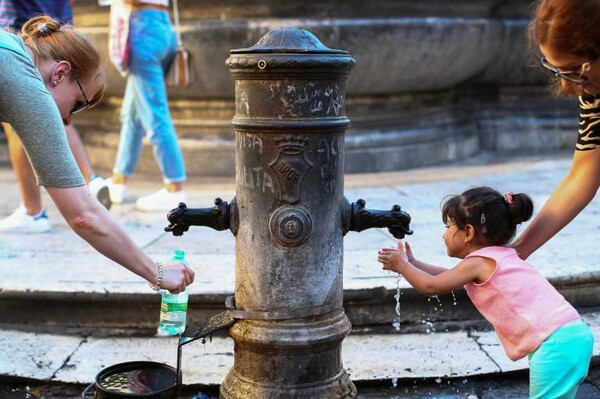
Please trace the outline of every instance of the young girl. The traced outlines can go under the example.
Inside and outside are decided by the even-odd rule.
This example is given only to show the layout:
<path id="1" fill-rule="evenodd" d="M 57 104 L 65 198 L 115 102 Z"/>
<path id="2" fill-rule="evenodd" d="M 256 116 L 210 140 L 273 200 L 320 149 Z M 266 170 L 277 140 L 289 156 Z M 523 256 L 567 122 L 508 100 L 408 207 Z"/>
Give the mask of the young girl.
<path id="1" fill-rule="evenodd" d="M 442 218 L 446 228 L 443 237 L 449 256 L 464 259 L 451 269 L 428 264 L 415 258 L 408 243 L 398 242 L 397 248 L 382 248 L 378 254 L 378 261 L 383 264 L 383 269 L 399 273 L 420 292 L 427 295 L 438 295 L 464 286 L 474 305 L 493 326 L 508 357 L 513 361 L 529 355 L 530 373 L 530 398 L 574 398 L 579 384 L 586 378 L 592 353 L 594 337 L 588 327 L 580 318 L 579 314 L 549 282 L 534 268 L 518 256 L 515 250 L 507 245 L 515 235 L 517 225 L 531 218 L 533 211 L 533 201 L 525 194 L 501 194 L 489 187 L 477 187 L 469 189 L 460 195 L 448 197 L 442 205 Z"/>

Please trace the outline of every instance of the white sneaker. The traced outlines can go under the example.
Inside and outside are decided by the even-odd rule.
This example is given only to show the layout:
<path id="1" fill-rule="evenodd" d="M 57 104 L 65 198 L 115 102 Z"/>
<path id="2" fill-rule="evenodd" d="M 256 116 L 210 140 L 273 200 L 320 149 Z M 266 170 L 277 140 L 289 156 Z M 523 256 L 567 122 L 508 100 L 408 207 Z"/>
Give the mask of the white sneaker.
<path id="1" fill-rule="evenodd" d="M 104 179 L 100 177 L 96 177 L 90 181 L 88 185 L 91 192 L 97 199 L 106 209 L 110 209 L 112 202 L 110 196 L 109 189 Z"/>
<path id="2" fill-rule="evenodd" d="M 186 202 L 186 198 L 187 196 L 185 190 L 174 192 L 169 192 L 164 188 L 154 193 L 143 197 L 141 197 L 136 201 L 135 208 L 140 211 L 146 211 L 150 212 L 157 211 L 169 211 L 175 208 L 177 208 L 180 202 Z"/>
<path id="3" fill-rule="evenodd" d="M 113 202 L 111 203 L 122 204 L 128 200 L 128 193 L 127 186 L 123 184 L 114 184 L 110 178 L 105 181 L 108 187 L 110 200 Z"/>
<path id="4" fill-rule="evenodd" d="M 51 230 L 51 225 L 47 216 L 45 208 L 37 216 L 28 215 L 25 207 L 22 205 L 14 211 L 11 215 L 1 220 L 0 221 L 0 233 L 44 233 Z"/>

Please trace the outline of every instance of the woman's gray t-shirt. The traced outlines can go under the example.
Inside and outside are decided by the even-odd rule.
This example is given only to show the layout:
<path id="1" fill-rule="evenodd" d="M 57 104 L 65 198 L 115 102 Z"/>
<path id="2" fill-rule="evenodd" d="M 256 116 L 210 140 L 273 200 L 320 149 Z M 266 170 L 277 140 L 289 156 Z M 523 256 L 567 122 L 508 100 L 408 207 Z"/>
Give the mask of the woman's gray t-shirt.
<path id="1" fill-rule="evenodd" d="M 17 133 L 29 158 L 39 185 L 49 187 L 74 187 L 84 185 L 85 182 L 69 147 L 63 122 L 54 99 L 47 90 L 40 74 L 26 50 L 23 41 L 17 36 L 5 31 L 0 30 L 0 121 L 9 123 Z"/>

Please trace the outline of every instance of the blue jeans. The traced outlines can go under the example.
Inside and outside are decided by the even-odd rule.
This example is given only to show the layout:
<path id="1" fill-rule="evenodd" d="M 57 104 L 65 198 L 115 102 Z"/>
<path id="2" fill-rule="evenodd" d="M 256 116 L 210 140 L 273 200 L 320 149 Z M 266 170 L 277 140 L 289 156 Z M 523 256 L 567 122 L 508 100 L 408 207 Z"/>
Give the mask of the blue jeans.
<path id="1" fill-rule="evenodd" d="M 169 109 L 165 77 L 168 68 L 173 59 L 177 46 L 175 33 L 170 22 L 168 11 L 146 9 L 134 11 L 130 19 L 130 48 L 129 71 L 121 112 L 121 124 L 120 141 L 113 172 L 129 177 L 133 175 L 137 166 L 144 136 L 153 144 L 155 158 L 162 173 L 164 182 L 181 182 L 186 180 L 185 165 Z"/>

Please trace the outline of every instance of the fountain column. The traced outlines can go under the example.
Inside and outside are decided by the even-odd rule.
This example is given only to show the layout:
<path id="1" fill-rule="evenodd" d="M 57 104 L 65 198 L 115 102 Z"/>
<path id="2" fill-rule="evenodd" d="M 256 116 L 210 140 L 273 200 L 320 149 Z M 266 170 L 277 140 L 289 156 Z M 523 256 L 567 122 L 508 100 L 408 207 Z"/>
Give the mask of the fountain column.
<path id="1" fill-rule="evenodd" d="M 202 325 L 190 327 L 182 334 L 181 346 L 226 326 L 234 342 L 234 365 L 221 385 L 220 396 L 224 399 L 348 399 L 356 397 L 356 389 L 342 365 L 340 344 L 352 328 L 343 308 L 343 237 L 347 232 L 386 227 L 395 238 L 413 233 L 409 228 L 410 216 L 396 204 L 388 211 L 366 209 L 363 199 L 350 204 L 343 195 L 344 159 L 344 134 L 350 123 L 345 113 L 345 82 L 355 62 L 347 51 L 328 49 L 310 32 L 298 29 L 280 29 L 267 33 L 254 47 L 232 51 L 227 63 L 235 79 L 236 112 L 232 122 L 236 133 L 236 196 L 229 204 L 217 197 L 214 207 L 190 209 L 183 202 L 168 214 L 169 225 L 165 230 L 181 236 L 192 226 L 207 226 L 219 231 L 229 229 L 236 237 L 235 296 L 227 299 L 227 311 L 213 317 Z"/>
<path id="2" fill-rule="evenodd" d="M 356 61 L 345 51 L 329 49 L 307 30 L 283 29 L 269 32 L 252 48 L 232 50 L 227 64 L 235 80 L 236 111 L 232 122 L 236 133 L 236 203 L 237 210 L 235 307 L 242 317 L 228 331 L 235 341 L 235 364 L 221 385 L 221 397 L 226 399 L 257 398 L 305 399 L 312 398 L 353 398 L 357 392 L 341 363 L 341 343 L 352 327 L 342 308 L 343 235 L 342 222 L 344 147 L 344 134 L 350 123 L 345 113 L 345 82 Z"/>

